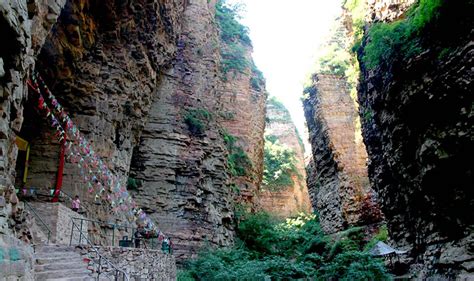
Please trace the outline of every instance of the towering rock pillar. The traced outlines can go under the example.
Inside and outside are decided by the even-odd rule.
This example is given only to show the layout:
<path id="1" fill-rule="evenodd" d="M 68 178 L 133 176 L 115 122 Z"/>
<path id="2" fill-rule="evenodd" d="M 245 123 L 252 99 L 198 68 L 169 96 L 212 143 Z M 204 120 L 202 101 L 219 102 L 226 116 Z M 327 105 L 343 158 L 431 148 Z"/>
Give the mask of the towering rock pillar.
<path id="1" fill-rule="evenodd" d="M 308 181 L 313 206 L 319 213 L 322 226 L 326 232 L 333 233 L 344 229 L 350 225 L 360 225 L 377 221 L 377 217 L 372 215 L 368 207 L 378 209 L 373 201 L 373 194 L 369 184 L 366 165 L 367 155 L 361 136 L 358 117 L 355 105 L 349 94 L 349 89 L 345 78 L 339 75 L 321 74 L 315 74 L 312 78 L 312 84 L 309 91 L 309 96 L 304 102 L 305 114 L 309 130 L 314 166 L 314 170 L 309 173 L 310 177 Z"/>
<path id="2" fill-rule="evenodd" d="M 266 126 L 265 130 L 266 142 L 264 159 L 267 165 L 264 172 L 264 179 L 259 197 L 259 205 L 262 209 L 279 216 L 286 217 L 297 214 L 299 212 L 311 212 L 311 204 L 305 180 L 306 178 L 306 173 L 304 165 L 304 149 L 302 140 L 295 126 L 287 109 L 279 102 L 273 98 L 267 100 Z M 289 160 L 289 163 L 277 163 L 281 164 L 278 170 L 273 175 L 272 165 L 276 159 L 274 152 L 281 156 L 280 151 L 274 151 L 281 148 L 288 151 L 291 157 L 280 160 Z M 283 175 L 287 179 L 276 182 L 270 182 L 270 180 L 277 172 L 279 177 Z M 288 164 L 292 166 L 290 169 L 283 167 Z"/>

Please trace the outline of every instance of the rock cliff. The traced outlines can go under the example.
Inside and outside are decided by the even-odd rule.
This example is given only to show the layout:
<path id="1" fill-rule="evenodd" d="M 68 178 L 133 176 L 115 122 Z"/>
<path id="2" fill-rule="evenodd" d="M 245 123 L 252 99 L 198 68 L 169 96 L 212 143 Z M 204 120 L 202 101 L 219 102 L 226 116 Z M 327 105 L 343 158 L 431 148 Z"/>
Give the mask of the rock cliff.
<path id="1" fill-rule="evenodd" d="M 217 89 L 221 82 L 219 74 L 219 32 L 214 20 L 214 6 L 206 1 L 194 1 L 189 3 L 182 17 L 182 33 L 177 42 L 178 50 L 172 68 L 164 73 L 154 98 L 148 120 L 133 157 L 131 176 L 141 182 L 135 197 L 146 209 L 158 223 L 163 231 L 170 234 L 176 246 L 175 253 L 179 259 L 193 256 L 206 240 L 213 245 L 227 245 L 233 242 L 233 208 L 231 190 L 227 185 L 228 177 L 226 159 L 227 153 L 224 141 L 220 133 L 216 111 Z"/>
<path id="2" fill-rule="evenodd" d="M 216 110 L 218 114 L 219 123 L 223 126 L 223 134 L 229 154 L 227 163 L 230 167 L 231 179 L 228 184 L 233 190 L 239 203 L 253 210 L 256 203 L 255 197 L 261 186 L 263 171 L 263 157 L 265 121 L 265 105 L 267 94 L 263 75 L 254 64 L 252 57 L 252 45 L 246 28 L 237 21 L 237 16 L 234 11 L 219 3 L 217 7 L 216 18 L 220 31 L 220 54 L 221 58 L 220 71 L 221 84 L 217 92 L 218 97 Z"/>
<path id="3" fill-rule="evenodd" d="M 223 41 L 221 26 L 216 15 L 216 1 L 195 0 L 151 1 L 138 0 L 126 2 L 85 0 L 75 1 L 15 1 L 0 4 L 0 29 L 11 43 L 0 47 L 0 85 L 2 106 L 1 135 L 1 194 L 23 184 L 23 172 L 25 168 L 25 154 L 18 162 L 15 141 L 17 135 L 29 142 L 31 149 L 25 188 L 46 194 L 56 185 L 61 145 L 55 140 L 53 131 L 37 110 L 37 97 L 28 94 L 26 82 L 35 66 L 58 99 L 96 151 L 123 183 L 134 182 L 129 187 L 139 206 L 149 213 L 164 233 L 172 237 L 178 260 L 192 256 L 207 240 L 212 245 L 221 246 L 233 243 L 234 202 L 240 200 L 234 186 L 253 196 L 258 190 L 263 171 L 263 139 L 266 91 L 263 79 L 251 61 L 251 46 L 243 52 L 248 62 L 242 72 L 226 69 L 226 55 L 235 56 L 236 50 Z M 113 222 L 122 218 L 111 215 L 108 205 L 93 205 L 94 195 L 87 192 L 87 184 L 76 165 L 66 162 L 62 187 L 68 194 L 81 196 L 91 218 Z M 235 154 L 248 164 L 245 175 L 235 174 Z M 9 232 L 6 214 L 1 216 L 2 231 Z M 228 141 L 230 134 L 235 142 L 230 146 Z M 232 121 L 228 118 L 232 110 Z"/>
<path id="4" fill-rule="evenodd" d="M 473 118 L 472 71 L 473 67 L 472 18 L 468 11 L 473 9 L 470 1 L 442 2 L 441 7 L 419 32 L 412 36 L 408 42 L 417 42 L 420 52 L 413 50 L 412 55 L 407 55 L 405 50 L 394 44 L 386 49 L 394 54 L 375 65 L 368 65 L 366 57 L 369 51 L 367 45 L 374 39 L 370 33 L 365 36 L 363 46 L 359 51 L 362 72 L 359 90 L 360 112 L 362 119 L 363 134 L 369 157 L 369 176 L 377 193 L 387 219 L 390 236 L 397 245 L 410 251 L 409 258 L 403 262 L 413 263 L 411 270 L 417 273 L 419 278 L 440 274 L 446 278 L 473 272 L 473 242 L 472 233 L 473 219 L 472 212 L 474 200 L 471 158 L 474 153 Z"/>
<path id="5" fill-rule="evenodd" d="M 18 149 L 15 143 L 16 136 L 21 129 L 24 118 L 23 110 L 28 91 L 26 83 L 30 70 L 35 66 L 35 58 L 53 24 L 58 17 L 65 1 L 60 0 L 46 2 L 40 1 L 27 4 L 23 1 L 1 1 L 0 6 L 0 33 L 5 41 L 0 47 L 0 109 L 1 113 L 0 126 L 0 244 L 3 255 L 0 273 L 0 279 L 10 279 L 23 278 L 27 280 L 33 278 L 33 249 L 15 237 L 13 230 L 18 210 L 18 198 L 14 195 L 15 169 Z"/>
<path id="6" fill-rule="evenodd" d="M 370 187 L 366 163 L 367 156 L 357 123 L 358 118 L 354 102 L 350 96 L 346 78 L 340 75 L 326 74 L 315 74 L 312 78 L 312 84 L 307 90 L 309 95 L 304 102 L 305 115 L 308 126 L 312 149 L 313 165 L 308 167 L 313 167 L 314 171 L 309 171 L 308 185 L 312 200 L 313 208 L 319 213 L 322 227 L 328 234 L 340 231 L 350 226 L 370 224 L 380 220 L 373 192 Z M 365 212 L 368 206 L 374 208 L 373 212 Z"/>
<path id="7" fill-rule="evenodd" d="M 287 172 L 291 180 L 287 182 L 277 183 L 272 179 L 264 177 L 263 185 L 258 197 L 259 207 L 273 214 L 283 217 L 294 215 L 299 212 L 305 212 L 309 213 L 312 209 L 306 184 L 306 172 L 304 166 L 304 147 L 300 136 L 295 126 L 287 109 L 280 102 L 273 98 L 267 100 L 266 113 L 266 123 L 265 134 L 266 138 L 265 159 L 265 170 L 264 174 L 270 177 L 271 167 L 276 158 L 271 149 L 276 145 L 289 150 L 293 157 L 290 158 L 294 169 L 282 171 L 278 176 Z M 277 163 L 282 166 L 287 163 Z"/>

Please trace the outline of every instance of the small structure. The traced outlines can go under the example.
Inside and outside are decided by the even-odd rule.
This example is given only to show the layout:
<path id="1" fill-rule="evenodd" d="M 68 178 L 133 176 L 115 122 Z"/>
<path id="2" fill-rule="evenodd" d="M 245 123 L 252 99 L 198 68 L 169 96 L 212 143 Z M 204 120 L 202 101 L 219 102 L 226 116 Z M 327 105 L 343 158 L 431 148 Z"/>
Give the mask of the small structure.
<path id="1" fill-rule="evenodd" d="M 372 256 L 380 257 L 385 256 L 395 255 L 404 254 L 408 252 L 399 250 L 393 248 L 387 244 L 379 240 L 369 252 Z"/>
<path id="2" fill-rule="evenodd" d="M 390 257 L 390 259 L 394 256 L 407 253 L 407 251 L 404 251 L 398 250 L 381 241 L 378 241 L 372 248 L 369 252 L 372 256 L 379 257 Z"/>

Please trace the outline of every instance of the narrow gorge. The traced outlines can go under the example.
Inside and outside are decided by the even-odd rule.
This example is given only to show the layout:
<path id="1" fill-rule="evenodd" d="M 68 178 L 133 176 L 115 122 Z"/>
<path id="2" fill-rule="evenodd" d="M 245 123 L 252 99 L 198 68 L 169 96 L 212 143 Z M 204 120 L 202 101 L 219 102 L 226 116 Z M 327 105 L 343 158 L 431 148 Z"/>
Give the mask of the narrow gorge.
<path id="1" fill-rule="evenodd" d="M 471 280 L 474 276 L 473 197 L 474 99 L 472 94 L 473 60 L 473 3 L 469 0 L 346 0 L 333 4 L 340 8 L 326 39 L 320 38 L 314 67 L 300 92 L 287 92 L 282 100 L 274 80 L 285 80 L 294 70 L 273 58 L 269 68 L 256 33 L 267 40 L 278 33 L 279 40 L 297 40 L 266 21 L 271 19 L 262 14 L 258 21 L 247 17 L 241 4 L 228 0 L 0 0 L 0 111 L 0 280 L 393 280 Z M 290 29 L 303 28 L 290 19 L 284 25 Z M 281 9 L 281 3 L 270 3 L 268 13 Z M 284 68 L 285 75 L 273 76 L 272 68 Z M 304 112 L 307 132 L 301 130 L 303 122 L 298 116 Z M 289 99 L 297 100 L 299 113 Z"/>

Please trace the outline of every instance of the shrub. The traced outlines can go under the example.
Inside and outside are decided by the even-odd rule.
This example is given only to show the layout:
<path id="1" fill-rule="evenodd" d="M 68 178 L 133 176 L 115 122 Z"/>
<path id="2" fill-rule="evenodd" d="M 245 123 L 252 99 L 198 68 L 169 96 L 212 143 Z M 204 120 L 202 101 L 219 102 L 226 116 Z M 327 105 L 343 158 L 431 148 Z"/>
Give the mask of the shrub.
<path id="1" fill-rule="evenodd" d="M 240 73 L 244 73 L 244 72 L 249 66 L 249 62 L 246 57 L 246 52 L 244 48 L 239 44 L 231 44 L 221 50 L 221 58 L 222 56 L 221 65 L 221 72 L 225 75 L 230 71 L 235 71 Z"/>
<path id="2" fill-rule="evenodd" d="M 349 252 L 344 252 L 336 256 L 334 260 L 322 267 L 322 274 L 321 276 L 323 280 L 345 280 L 349 281 L 356 280 L 389 280 L 391 279 L 381 261 L 372 257 L 368 254 L 357 251 L 347 251 Z"/>
<path id="3" fill-rule="evenodd" d="M 382 225 L 384 226 L 381 226 L 377 234 L 365 245 L 364 250 L 365 251 L 370 251 L 375 244 L 380 241 L 385 242 L 383 241 L 387 241 L 388 237 L 388 230 L 386 225 Z"/>
<path id="4" fill-rule="evenodd" d="M 418 37 L 427 24 L 434 20 L 438 15 L 438 11 L 445 1 L 441 0 L 419 0 L 410 11 L 405 19 L 390 23 L 377 23 L 372 26 L 368 33 L 370 40 L 366 45 L 364 49 L 363 61 L 370 70 L 383 62 L 388 63 L 396 56 L 400 56 L 405 59 L 420 53 L 422 49 Z"/>
<path id="5" fill-rule="evenodd" d="M 264 159 L 264 165 L 263 184 L 265 189 L 276 191 L 284 187 L 292 186 L 294 183 L 292 176 L 297 174 L 295 152 L 291 149 L 279 143 L 275 136 L 265 136 Z"/>
<path id="6" fill-rule="evenodd" d="M 130 190 L 137 190 L 140 185 L 141 185 L 141 181 L 136 179 L 132 177 L 128 177 L 127 182 L 127 189 Z"/>
<path id="7" fill-rule="evenodd" d="M 251 70 L 252 74 L 250 82 L 251 83 L 251 87 L 255 90 L 260 91 L 264 88 L 261 86 L 265 84 L 265 79 L 262 72 L 258 69 L 253 61 L 251 63 Z"/>
<path id="8" fill-rule="evenodd" d="M 237 140 L 235 136 L 230 135 L 227 131 L 223 131 L 222 134 L 225 143 L 228 151 L 227 163 L 229 171 L 232 176 L 245 176 L 248 174 L 248 170 L 251 169 L 252 165 L 250 159 L 243 149 L 235 144 Z"/>
<path id="9" fill-rule="evenodd" d="M 207 128 L 207 123 L 212 119 L 212 115 L 207 110 L 203 109 L 193 109 L 189 111 L 185 114 L 184 121 L 187 125 L 190 132 L 195 135 L 199 135 L 204 133 L 204 132 Z"/>
<path id="10" fill-rule="evenodd" d="M 239 12 L 240 6 L 236 5 L 232 6 L 228 5 L 224 0 L 219 0 L 216 6 L 216 12 L 215 17 L 219 27 L 221 40 L 224 44 L 221 48 L 221 72 L 223 75 L 223 79 L 226 79 L 228 73 L 232 71 L 235 73 L 244 73 L 246 69 L 252 66 L 246 56 L 247 49 L 251 44 L 247 28 L 238 22 L 239 17 L 240 19 Z"/>
<path id="11" fill-rule="evenodd" d="M 229 112 L 223 112 L 219 113 L 220 116 L 226 120 L 234 120 L 235 118 L 235 114 L 236 116 L 235 112 L 231 112 L 227 111 Z"/>
<path id="12" fill-rule="evenodd" d="M 188 281 L 189 276 L 195 280 L 332 280 L 389 280 L 390 278 L 380 261 L 363 252 L 354 249 L 344 250 L 331 258 L 328 251 L 332 246 L 331 239 L 323 234 L 316 215 L 301 215 L 284 221 L 278 220 L 266 213 L 244 213 L 240 222 L 237 227 L 237 242 L 234 247 L 214 250 L 208 249 L 199 254 L 198 258 L 189 262 L 185 274 L 179 274 L 178 280 Z M 351 230 L 344 234 L 347 239 L 358 239 L 356 233 L 362 233 Z"/>
<path id="13" fill-rule="evenodd" d="M 323 54 L 319 57 L 317 66 L 316 71 L 318 73 L 327 74 L 344 75 L 349 66 L 350 56 L 346 49 L 341 45 L 336 43 L 332 43 L 323 49 Z"/>
<path id="14" fill-rule="evenodd" d="M 243 25 L 237 20 L 240 19 L 239 11 L 241 6 L 237 5 L 231 6 L 227 4 L 225 0 L 219 0 L 216 5 L 216 12 L 215 17 L 219 26 L 221 40 L 226 43 L 233 43 L 239 41 L 246 45 L 251 46 L 251 42 L 250 38 L 248 34 L 248 28 Z"/>
<path id="15" fill-rule="evenodd" d="M 274 108 L 274 109 L 278 111 L 279 115 L 277 116 L 268 117 L 269 122 L 273 122 L 277 121 L 284 122 L 292 122 L 291 116 L 288 110 L 283 103 L 273 96 L 272 96 L 267 99 L 267 105 Z"/>
<path id="16" fill-rule="evenodd" d="M 251 215 L 247 215 L 244 220 L 240 222 L 237 229 L 237 233 L 240 239 L 244 242 L 246 246 L 250 251 L 254 251 L 258 256 L 273 253 L 275 244 L 278 240 L 277 239 L 277 234 L 275 230 L 275 224 L 276 220 L 267 213 L 262 212 Z"/>
<path id="17" fill-rule="evenodd" d="M 231 152 L 228 156 L 228 165 L 230 172 L 233 176 L 245 176 L 248 174 L 248 170 L 251 166 L 251 162 L 248 156 L 243 150 L 241 147 L 234 147 Z"/>

